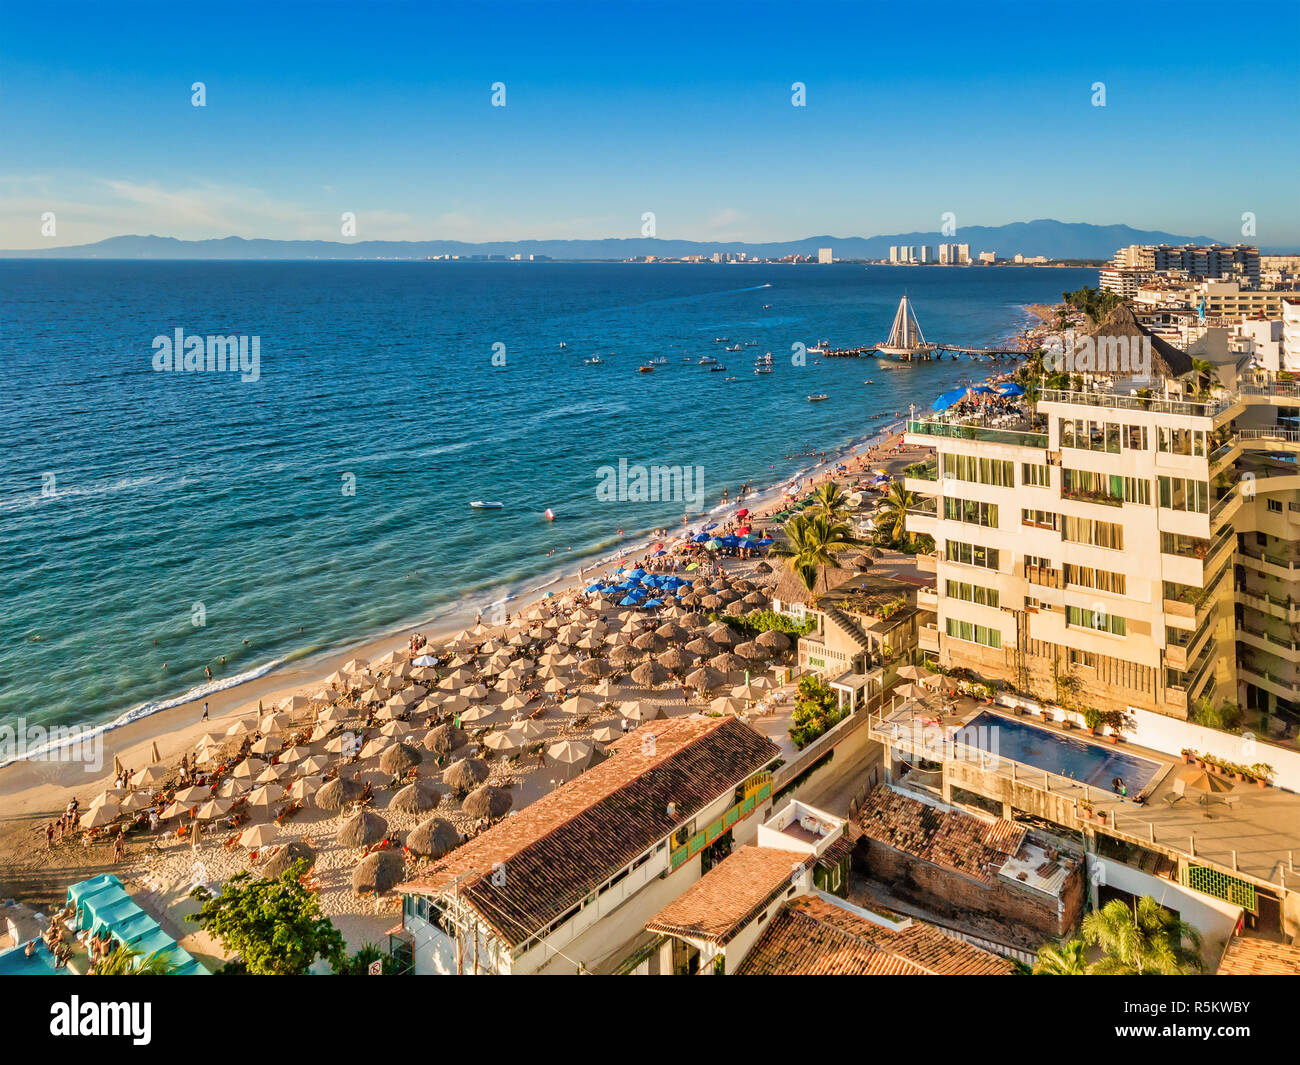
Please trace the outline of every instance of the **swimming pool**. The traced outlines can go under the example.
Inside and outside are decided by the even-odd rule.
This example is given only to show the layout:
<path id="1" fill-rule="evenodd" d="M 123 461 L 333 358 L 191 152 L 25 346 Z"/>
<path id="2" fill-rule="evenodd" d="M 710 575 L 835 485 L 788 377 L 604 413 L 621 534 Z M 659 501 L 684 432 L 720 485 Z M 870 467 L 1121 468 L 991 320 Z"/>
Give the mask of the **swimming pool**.
<path id="1" fill-rule="evenodd" d="M 37 940 L 37 948 L 32 957 L 28 958 L 25 953 L 25 944 L 0 953 L 0 975 L 73 975 L 66 967 L 55 967 L 55 962 L 42 942 Z"/>
<path id="2" fill-rule="evenodd" d="M 999 757 L 1108 790 L 1114 777 L 1123 778 L 1130 796 L 1136 796 L 1151 781 L 1159 767 L 1158 763 L 1111 748 L 1059 734 L 984 710 L 958 732 L 957 742 L 967 742 Z M 968 729 L 987 730 L 970 733 L 969 738 L 962 736 Z"/>

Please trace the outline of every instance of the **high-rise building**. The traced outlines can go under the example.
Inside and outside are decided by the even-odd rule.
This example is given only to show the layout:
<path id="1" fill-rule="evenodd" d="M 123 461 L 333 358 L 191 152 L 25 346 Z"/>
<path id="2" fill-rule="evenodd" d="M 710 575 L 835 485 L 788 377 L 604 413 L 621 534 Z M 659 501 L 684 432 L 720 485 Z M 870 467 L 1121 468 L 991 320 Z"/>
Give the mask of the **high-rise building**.
<path id="1" fill-rule="evenodd" d="M 924 264 L 932 261 L 930 257 L 931 251 L 930 247 L 927 245 L 922 245 L 920 248 L 920 256 L 919 261 Z"/>
<path id="2" fill-rule="evenodd" d="M 833 260 L 831 248 L 819 248 L 817 262 L 820 264 L 831 264 Z"/>
<path id="3" fill-rule="evenodd" d="M 1189 244 L 1181 246 L 1161 245 L 1131 245 L 1117 250 L 1112 260 L 1112 268 L 1119 271 L 1162 272 L 1178 272 L 1194 278 L 1210 279 L 1237 278 L 1256 286 L 1260 279 L 1260 255 L 1257 247 L 1250 245 L 1225 246 L 1221 245 L 1198 246 Z"/>
<path id="4" fill-rule="evenodd" d="M 899 246 L 890 246 L 889 251 L 889 263 L 894 264 L 899 262 Z"/>
<path id="5" fill-rule="evenodd" d="M 958 265 L 969 265 L 970 261 L 970 249 L 968 244 L 958 244 L 953 246 L 956 250 L 956 261 Z"/>

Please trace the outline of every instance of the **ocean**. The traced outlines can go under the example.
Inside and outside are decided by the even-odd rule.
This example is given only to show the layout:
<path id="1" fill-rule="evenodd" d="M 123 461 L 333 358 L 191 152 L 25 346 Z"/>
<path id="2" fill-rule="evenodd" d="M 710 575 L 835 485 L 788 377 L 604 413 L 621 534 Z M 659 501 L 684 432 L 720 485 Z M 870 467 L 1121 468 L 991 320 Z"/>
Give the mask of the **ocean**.
<path id="1" fill-rule="evenodd" d="M 544 263 L 0 261 L 0 440 L 0 725 L 102 725 L 121 722 L 266 672 L 275 665 L 411 625 L 466 617 L 646 539 L 655 528 L 681 529 L 684 503 L 596 491 L 619 464 L 675 467 L 700 482 L 706 511 L 747 480 L 764 489 L 811 466 L 814 452 L 844 449 L 970 374 L 981 379 L 990 367 L 963 359 L 889 372 L 868 359 L 792 359 L 792 344 L 851 347 L 884 340 L 900 296 L 909 294 L 927 338 L 968 345 L 992 344 L 1027 325 L 1026 304 L 1052 301 L 1098 276 L 1086 269 Z M 255 373 L 155 370 L 155 357 L 180 328 L 185 336 L 243 337 Z M 755 376 L 754 358 L 770 350 L 776 370 Z M 713 355 L 729 370 L 713 374 L 695 361 Z M 477 499 L 502 501 L 501 510 L 470 510 Z M 669 361 L 642 375 L 636 367 L 655 356 Z M 733 353 L 713 338 L 757 345 Z"/>

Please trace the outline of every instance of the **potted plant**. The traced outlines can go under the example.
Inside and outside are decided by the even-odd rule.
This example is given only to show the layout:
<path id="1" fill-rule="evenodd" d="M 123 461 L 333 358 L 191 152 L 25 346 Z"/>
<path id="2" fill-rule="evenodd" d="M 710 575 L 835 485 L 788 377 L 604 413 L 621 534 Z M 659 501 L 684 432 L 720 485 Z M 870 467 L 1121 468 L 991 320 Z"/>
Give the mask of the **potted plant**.
<path id="1" fill-rule="evenodd" d="M 1259 788 L 1263 788 L 1268 787 L 1271 783 L 1275 772 L 1272 766 L 1264 763 L 1256 763 L 1250 767 L 1250 772 Z"/>
<path id="2" fill-rule="evenodd" d="M 1181 750 L 1181 755 L 1185 764 L 1191 764 L 1193 760 L 1194 751 L 1188 747 Z"/>
<path id="3" fill-rule="evenodd" d="M 1102 725 L 1102 712 L 1093 707 L 1086 707 L 1082 713 L 1084 724 L 1090 734 L 1096 735 L 1098 730 Z"/>
<path id="4" fill-rule="evenodd" d="M 1091 800 L 1086 799 L 1078 802 L 1078 810 L 1082 819 L 1089 821 L 1092 819 L 1093 807 Z"/>

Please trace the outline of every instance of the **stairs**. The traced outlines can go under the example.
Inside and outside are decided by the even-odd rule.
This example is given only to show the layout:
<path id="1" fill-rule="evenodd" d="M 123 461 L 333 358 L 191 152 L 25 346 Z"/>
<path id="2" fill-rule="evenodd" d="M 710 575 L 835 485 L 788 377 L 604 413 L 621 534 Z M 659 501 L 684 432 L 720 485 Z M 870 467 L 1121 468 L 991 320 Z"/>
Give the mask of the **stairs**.
<path id="1" fill-rule="evenodd" d="M 863 652 L 870 652 L 873 647 L 872 642 L 854 620 L 836 607 L 827 605 L 823 610 L 828 628 L 833 627 Z"/>

